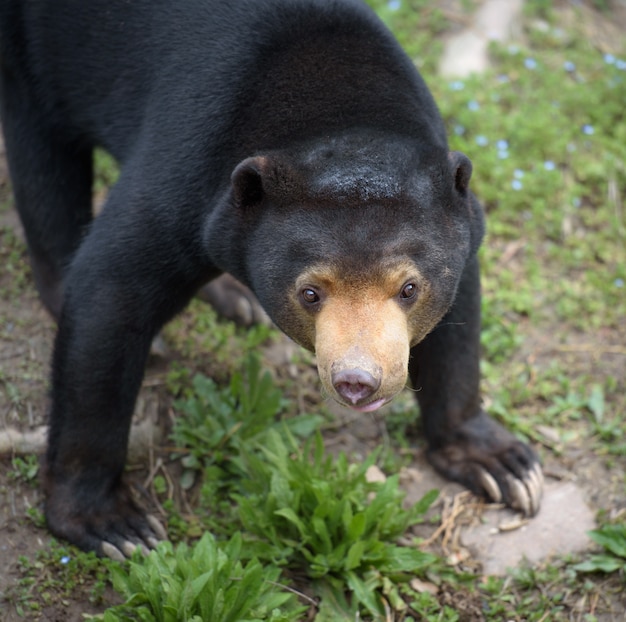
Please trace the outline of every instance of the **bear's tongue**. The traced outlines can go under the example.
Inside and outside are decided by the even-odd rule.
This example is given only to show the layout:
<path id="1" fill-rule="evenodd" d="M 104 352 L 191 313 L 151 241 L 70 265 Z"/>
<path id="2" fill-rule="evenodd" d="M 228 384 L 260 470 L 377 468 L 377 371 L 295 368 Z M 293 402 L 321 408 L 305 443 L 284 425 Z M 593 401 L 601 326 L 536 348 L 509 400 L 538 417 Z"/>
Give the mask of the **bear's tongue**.
<path id="1" fill-rule="evenodd" d="M 384 405 L 387 401 L 384 397 L 365 405 L 361 406 L 350 406 L 350 408 L 359 412 L 363 412 L 364 413 L 368 412 L 372 412 Z"/>

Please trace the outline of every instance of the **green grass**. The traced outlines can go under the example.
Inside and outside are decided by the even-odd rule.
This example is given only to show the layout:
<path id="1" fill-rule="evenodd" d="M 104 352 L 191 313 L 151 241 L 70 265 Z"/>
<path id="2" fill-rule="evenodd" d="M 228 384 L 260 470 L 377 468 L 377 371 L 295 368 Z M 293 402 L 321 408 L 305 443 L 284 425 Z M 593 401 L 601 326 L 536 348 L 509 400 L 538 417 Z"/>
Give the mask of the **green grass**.
<path id="1" fill-rule="evenodd" d="M 290 622 L 304 613 L 304 608 L 298 604 L 294 594 L 279 584 L 280 571 L 277 567 L 263 566 L 256 560 L 242 561 L 242 537 L 237 533 L 227 542 L 219 543 L 207 532 L 191 549 L 183 542 L 174 549 L 169 542 L 161 543 L 149 557 L 143 558 L 140 553 L 125 568 L 117 564 L 110 564 L 114 587 L 128 598 L 126 603 L 109 609 L 101 618 L 104 622 Z"/>
<path id="2" fill-rule="evenodd" d="M 219 321 L 217 314 L 211 307 L 199 300 L 193 300 L 187 312 L 176 317 L 164 330 L 164 335 L 169 345 L 188 361 L 192 362 L 194 368 L 201 369 L 213 378 L 221 382 L 227 382 L 233 374 L 242 367 L 246 353 L 256 349 L 276 335 L 276 330 L 264 325 L 257 325 L 247 329 L 238 328 L 234 323 Z"/>
<path id="3" fill-rule="evenodd" d="M 251 554 L 286 567 L 308 578 L 318 598 L 329 592 L 336 607 L 336 618 L 353 619 L 363 609 L 368 616 L 378 617 L 384 614 L 383 593 L 393 609 L 403 610 L 408 607 L 398 591 L 399 584 L 408 584 L 411 578 L 425 575 L 439 560 L 415 547 L 395 545 L 413 524 L 423 521 L 423 515 L 437 496 L 436 490 L 406 511 L 402 506 L 403 493 L 399 490 L 397 475 L 381 483 L 369 483 L 366 476 L 368 468 L 375 464 L 376 452 L 361 464 L 351 464 L 343 453 L 336 460 L 327 455 L 320 435 L 303 446 L 292 437 L 286 443 L 274 431 L 261 448 L 261 456 L 247 455 L 248 471 L 245 481 L 246 493 L 234 496 L 244 530 L 255 536 L 251 543 Z"/>

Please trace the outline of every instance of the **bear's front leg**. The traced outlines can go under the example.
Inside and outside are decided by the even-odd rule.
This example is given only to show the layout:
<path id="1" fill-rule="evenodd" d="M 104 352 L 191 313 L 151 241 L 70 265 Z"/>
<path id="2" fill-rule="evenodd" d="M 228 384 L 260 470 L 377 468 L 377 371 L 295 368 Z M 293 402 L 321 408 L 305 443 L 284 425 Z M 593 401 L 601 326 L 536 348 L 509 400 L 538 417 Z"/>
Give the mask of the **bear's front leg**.
<path id="1" fill-rule="evenodd" d="M 136 546 L 150 548 L 166 535 L 164 529 L 137 505 L 123 477 L 131 418 L 152 339 L 164 322 L 185 305 L 207 273 L 190 260 L 185 261 L 186 253 L 197 256 L 193 235 L 181 225 L 178 230 L 169 222 L 160 225 L 156 214 L 151 219 L 131 207 L 115 210 L 116 198 L 122 190 L 115 187 L 109 204 L 98 218 L 80 248 L 67 275 L 63 308 L 54 350 L 49 441 L 44 472 L 45 518 L 52 533 L 86 550 L 116 558 L 128 556 Z"/>
<path id="2" fill-rule="evenodd" d="M 533 449 L 520 441 L 486 414 L 480 405 L 479 386 L 480 327 L 480 290 L 478 260 L 472 256 L 465 269 L 453 307 L 434 330 L 419 344 L 411 349 L 409 373 L 420 406 L 424 430 L 428 446 L 427 456 L 435 468 L 443 475 L 463 484 L 476 493 L 497 502 L 503 502 L 529 516 L 535 515 L 539 508 L 543 487 L 543 477 L 539 460 Z"/>
<path id="3" fill-rule="evenodd" d="M 74 284 L 66 298 L 55 346 L 52 385 L 52 405 L 46 462 L 43 474 L 46 519 L 50 532 L 86 550 L 93 550 L 103 555 L 120 558 L 130 554 L 135 546 L 153 547 L 165 532 L 156 526 L 156 521 L 147 518 L 136 504 L 123 478 L 129 432 L 135 398 L 140 386 L 151 337 L 150 330 L 129 327 L 127 310 L 116 309 L 114 298 L 120 291 L 100 280 L 89 293 L 81 282 L 78 286 Z"/>

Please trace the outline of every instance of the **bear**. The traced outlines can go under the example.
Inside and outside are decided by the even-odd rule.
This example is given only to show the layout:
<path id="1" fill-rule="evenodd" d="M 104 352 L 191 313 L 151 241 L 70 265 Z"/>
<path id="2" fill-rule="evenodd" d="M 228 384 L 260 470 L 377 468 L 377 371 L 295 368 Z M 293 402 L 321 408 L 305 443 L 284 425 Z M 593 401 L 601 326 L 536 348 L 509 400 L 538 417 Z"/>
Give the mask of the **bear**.
<path id="1" fill-rule="evenodd" d="M 124 471 L 131 418 L 153 337 L 203 286 L 226 273 L 251 290 L 274 323 L 297 343 L 315 353 L 323 392 L 341 404 L 366 414 L 388 403 L 410 381 L 420 408 L 428 458 L 440 473 L 482 495 L 533 516 L 539 508 L 543 479 L 537 453 L 485 414 L 479 394 L 480 285 L 477 252 L 484 233 L 484 212 L 469 186 L 473 168 L 467 155 L 449 150 L 445 128 L 432 95 L 414 65 L 372 10 L 359 0 L 124 0 L 4 0 L 0 9 L 0 111 L 16 207 L 25 232 L 35 283 L 43 303 L 59 322 L 52 356 L 48 445 L 42 477 L 46 523 L 52 533 L 84 549 L 121 559 L 138 547 L 154 547 L 166 530 L 131 497 Z M 92 154 L 96 146 L 109 152 L 120 164 L 120 175 L 98 216 L 92 216 Z"/>

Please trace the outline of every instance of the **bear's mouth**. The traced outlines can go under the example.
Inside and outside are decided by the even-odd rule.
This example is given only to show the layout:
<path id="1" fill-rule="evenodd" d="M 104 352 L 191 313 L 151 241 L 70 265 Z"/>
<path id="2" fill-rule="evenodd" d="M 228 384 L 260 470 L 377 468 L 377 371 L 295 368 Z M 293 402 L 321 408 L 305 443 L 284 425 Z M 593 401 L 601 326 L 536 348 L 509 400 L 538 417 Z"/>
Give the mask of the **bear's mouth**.
<path id="1" fill-rule="evenodd" d="M 366 404 L 360 405 L 344 404 L 353 410 L 363 413 L 373 412 L 377 410 L 389 402 L 391 398 L 380 398 L 378 399 Z"/>

